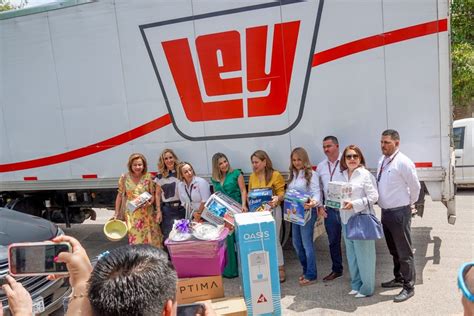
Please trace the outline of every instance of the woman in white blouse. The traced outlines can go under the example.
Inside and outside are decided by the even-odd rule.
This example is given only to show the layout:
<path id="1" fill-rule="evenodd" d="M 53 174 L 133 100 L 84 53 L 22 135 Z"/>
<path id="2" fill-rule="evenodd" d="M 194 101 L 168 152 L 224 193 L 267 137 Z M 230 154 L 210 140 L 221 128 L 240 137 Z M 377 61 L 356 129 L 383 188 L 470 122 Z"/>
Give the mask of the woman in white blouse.
<path id="1" fill-rule="evenodd" d="M 303 273 L 299 278 L 299 282 L 301 286 L 309 285 L 315 282 L 317 278 L 316 256 L 314 251 L 313 236 L 314 226 L 317 219 L 317 214 L 316 207 L 320 202 L 320 192 L 319 179 L 315 171 L 313 171 L 307 152 L 304 148 L 298 147 L 293 150 L 290 156 L 291 162 L 289 170 L 288 189 L 295 189 L 301 192 L 304 192 L 311 196 L 304 206 L 306 212 L 311 212 L 311 217 L 303 226 L 293 223 L 292 226 L 292 241 L 298 257 L 303 269 Z"/>
<path id="2" fill-rule="evenodd" d="M 211 194 L 210 190 L 210 186 L 208 182 L 202 178 L 196 176 L 193 168 L 191 164 L 187 162 L 183 162 L 178 165 L 178 177 L 180 181 L 178 185 L 178 189 L 180 201 L 186 207 L 186 218 L 196 221 L 201 221 L 201 214 L 204 208 L 205 203 Z"/>
<path id="3" fill-rule="evenodd" d="M 365 211 L 369 211 L 373 212 L 373 206 L 378 199 L 378 193 L 375 179 L 371 173 L 365 167 L 365 160 L 360 148 L 355 145 L 351 145 L 346 147 L 342 155 L 341 164 L 341 170 L 346 181 L 350 183 L 352 187 L 352 192 L 351 201 L 346 201 L 340 211 L 343 235 L 346 247 L 346 254 L 348 262 L 351 279 L 351 288 L 350 295 L 355 295 L 356 298 L 361 298 L 373 295 L 375 286 L 375 269 L 376 263 L 375 240 L 353 240 L 347 239 L 346 233 L 347 225 L 349 218 L 358 212 Z"/>

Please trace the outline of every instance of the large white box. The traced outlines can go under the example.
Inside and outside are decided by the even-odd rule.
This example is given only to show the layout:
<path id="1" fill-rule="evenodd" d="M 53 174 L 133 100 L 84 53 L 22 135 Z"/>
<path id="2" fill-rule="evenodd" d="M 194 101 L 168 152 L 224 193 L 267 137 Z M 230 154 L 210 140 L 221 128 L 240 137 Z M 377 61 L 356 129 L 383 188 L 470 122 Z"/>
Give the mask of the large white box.
<path id="1" fill-rule="evenodd" d="M 280 287 L 277 256 L 277 239 L 274 219 L 270 212 L 265 211 L 261 212 L 252 212 L 235 214 L 236 233 L 236 237 L 238 249 L 239 266 L 245 302 L 247 306 L 248 315 L 281 315 L 281 304 Z"/>
<path id="2" fill-rule="evenodd" d="M 233 226 L 234 226 L 234 215 L 241 212 L 242 208 L 241 204 L 221 192 L 216 192 L 209 197 L 205 204 L 205 208 L 201 216 L 206 220 L 216 225 L 222 225 L 226 222 Z"/>
<path id="3" fill-rule="evenodd" d="M 328 195 L 325 204 L 329 207 L 338 209 L 342 208 L 345 201 L 351 201 L 352 189 L 351 184 L 347 182 L 337 181 L 333 181 L 328 183 Z"/>

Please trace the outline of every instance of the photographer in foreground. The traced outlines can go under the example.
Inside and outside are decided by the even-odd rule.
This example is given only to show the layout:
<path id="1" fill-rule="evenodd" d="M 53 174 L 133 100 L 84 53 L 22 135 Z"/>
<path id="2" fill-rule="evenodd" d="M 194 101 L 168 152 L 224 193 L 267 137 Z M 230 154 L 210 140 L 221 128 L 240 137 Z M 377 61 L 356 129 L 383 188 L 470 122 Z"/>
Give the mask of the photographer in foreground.
<path id="1" fill-rule="evenodd" d="M 163 250 L 149 245 L 126 245 L 103 253 L 93 269 L 85 250 L 75 238 L 68 236 L 59 236 L 52 240 L 56 242 L 69 242 L 72 247 L 72 253 L 62 252 L 57 256 L 56 261 L 66 263 L 72 288 L 72 292 L 68 306 L 67 315 L 177 315 L 176 291 L 177 275 L 166 254 Z M 9 301 L 10 310 L 14 316 L 32 316 L 32 306 L 31 297 L 21 284 L 16 282 L 12 277 L 7 276 L 7 283 L 3 287 Z M 204 315 L 215 315 L 209 304 L 205 303 L 205 310 Z M 57 275 L 49 275 L 49 279 L 64 277 Z"/>

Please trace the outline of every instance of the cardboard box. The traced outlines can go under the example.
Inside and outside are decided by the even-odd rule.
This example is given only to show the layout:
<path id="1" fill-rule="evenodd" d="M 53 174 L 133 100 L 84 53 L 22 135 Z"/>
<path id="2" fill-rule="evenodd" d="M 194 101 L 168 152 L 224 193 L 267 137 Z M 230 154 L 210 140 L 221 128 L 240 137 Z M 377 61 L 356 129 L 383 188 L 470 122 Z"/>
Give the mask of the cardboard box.
<path id="1" fill-rule="evenodd" d="M 250 212 L 261 211 L 271 211 L 271 207 L 267 204 L 272 200 L 273 192 L 271 188 L 259 188 L 257 189 L 253 189 L 249 191 L 248 198 L 248 204 L 249 210 Z"/>
<path id="2" fill-rule="evenodd" d="M 177 290 L 177 300 L 178 304 L 187 304 L 210 299 L 224 297 L 224 290 L 222 277 L 220 274 L 216 276 L 201 277 L 178 279 Z"/>
<path id="3" fill-rule="evenodd" d="M 311 210 L 304 210 L 304 205 L 311 197 L 310 193 L 300 191 L 295 189 L 288 189 L 285 195 L 284 206 L 283 216 L 284 214 L 284 220 L 303 226 L 304 226 L 309 219 L 311 219 Z"/>
<path id="4" fill-rule="evenodd" d="M 245 302 L 242 297 L 223 297 L 225 298 L 212 299 L 210 303 L 214 310 L 217 315 L 232 316 L 247 316 L 247 310 Z"/>
<path id="5" fill-rule="evenodd" d="M 352 191 L 352 187 L 350 183 L 338 181 L 333 181 L 328 183 L 328 195 L 326 201 L 326 206 L 338 209 L 342 208 L 344 202 L 351 200 Z"/>
<path id="6" fill-rule="evenodd" d="M 234 227 L 234 214 L 241 213 L 242 209 L 242 205 L 237 202 L 223 193 L 221 192 L 216 192 L 209 197 L 205 204 L 205 208 L 201 216 L 206 220 L 216 225 L 223 225 L 225 221 Z"/>
<path id="7" fill-rule="evenodd" d="M 238 249 L 239 265 L 243 291 L 248 313 L 248 315 L 281 315 L 281 304 L 280 287 L 277 256 L 277 239 L 274 219 L 270 212 L 265 211 L 261 212 L 252 212 L 237 214 L 235 216 L 236 230 L 236 237 Z"/>
<path id="8" fill-rule="evenodd" d="M 151 194 L 147 192 L 144 192 L 141 194 L 133 200 L 127 202 L 127 209 L 129 212 L 133 212 L 138 208 L 145 204 L 146 202 L 151 200 L 152 199 L 152 195 Z"/>

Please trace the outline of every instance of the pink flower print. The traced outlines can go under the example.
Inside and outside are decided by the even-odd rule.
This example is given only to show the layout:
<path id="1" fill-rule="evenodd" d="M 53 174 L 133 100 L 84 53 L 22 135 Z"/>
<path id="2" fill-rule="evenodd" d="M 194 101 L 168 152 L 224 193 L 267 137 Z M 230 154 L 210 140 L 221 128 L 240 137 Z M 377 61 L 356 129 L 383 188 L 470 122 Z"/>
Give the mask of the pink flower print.
<path id="1" fill-rule="evenodd" d="M 144 226 L 144 221 L 141 219 L 137 221 L 135 225 L 135 228 L 138 230 L 142 230 Z"/>
<path id="2" fill-rule="evenodd" d="M 135 244 L 136 240 L 136 237 L 133 235 L 129 235 L 129 236 L 128 240 L 129 244 L 133 245 L 131 244 Z"/>

